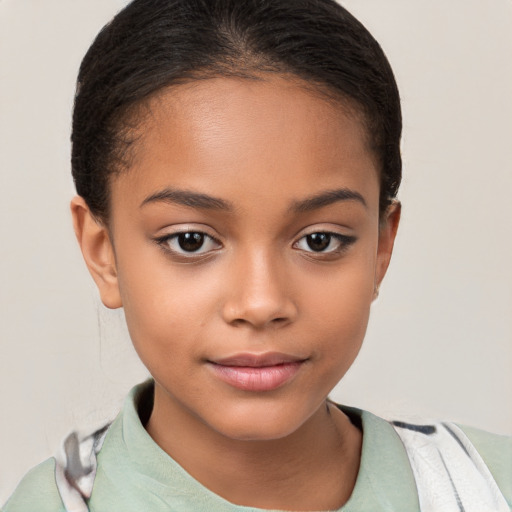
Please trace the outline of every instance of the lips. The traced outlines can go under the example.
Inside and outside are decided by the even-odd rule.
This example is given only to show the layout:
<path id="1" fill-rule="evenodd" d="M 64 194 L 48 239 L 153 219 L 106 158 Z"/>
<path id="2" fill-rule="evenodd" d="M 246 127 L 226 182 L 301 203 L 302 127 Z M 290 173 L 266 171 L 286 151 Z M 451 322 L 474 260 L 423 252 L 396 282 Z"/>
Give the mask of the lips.
<path id="1" fill-rule="evenodd" d="M 241 390 L 257 392 L 271 391 L 284 385 L 294 378 L 301 369 L 306 359 L 291 355 L 273 352 L 261 354 L 252 354 L 248 353 L 238 354 L 224 358 L 208 361 L 208 366 L 217 378 L 230 385 Z"/>

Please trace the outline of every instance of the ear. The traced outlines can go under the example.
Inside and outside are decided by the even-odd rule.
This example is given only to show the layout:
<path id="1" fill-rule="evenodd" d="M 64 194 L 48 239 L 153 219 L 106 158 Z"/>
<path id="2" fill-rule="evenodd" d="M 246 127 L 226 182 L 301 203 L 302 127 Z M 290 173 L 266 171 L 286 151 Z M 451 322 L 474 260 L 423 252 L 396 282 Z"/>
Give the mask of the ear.
<path id="1" fill-rule="evenodd" d="M 389 265 L 400 220 L 401 212 L 401 205 L 399 201 L 394 201 L 387 209 L 380 221 L 379 233 L 379 237 L 376 266 L 375 271 L 375 281 L 374 300 L 378 295 L 380 285 L 385 275 Z"/>
<path id="2" fill-rule="evenodd" d="M 72 199 L 70 204 L 74 230 L 84 258 L 86 265 L 98 288 L 102 302 L 107 307 L 111 309 L 122 307 L 122 303 L 119 290 L 114 249 L 110 238 L 108 229 L 106 225 L 94 217 L 84 199 L 78 195 Z"/>

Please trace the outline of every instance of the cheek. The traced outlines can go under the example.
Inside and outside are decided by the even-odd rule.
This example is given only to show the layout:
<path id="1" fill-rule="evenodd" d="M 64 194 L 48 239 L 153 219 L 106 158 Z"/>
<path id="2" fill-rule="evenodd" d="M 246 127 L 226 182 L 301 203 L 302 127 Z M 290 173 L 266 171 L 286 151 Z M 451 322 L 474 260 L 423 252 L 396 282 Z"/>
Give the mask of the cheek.
<path id="1" fill-rule="evenodd" d="M 371 293 L 372 287 L 368 287 L 368 291 L 362 291 L 358 289 L 352 289 L 347 286 L 342 291 L 338 289 L 330 295 L 331 300 L 326 300 L 316 316 L 322 324 L 316 327 L 325 333 L 328 354 L 336 356 L 339 352 L 341 357 L 349 357 L 349 353 L 357 354 L 365 334 L 369 317 L 371 301 Z"/>
<path id="2" fill-rule="evenodd" d="M 219 302 L 218 294 L 220 280 L 217 273 L 207 266 L 188 267 L 184 265 L 177 268 L 167 262 L 165 256 L 159 256 L 155 259 L 154 248 L 137 254 L 133 252 L 118 263 L 118 275 L 122 300 L 129 332 L 135 348 L 144 364 L 151 370 L 151 366 L 158 366 L 164 363 L 165 359 L 176 361 L 185 360 L 185 355 L 193 358 L 201 353 L 203 334 L 207 324 Z"/>
<path id="3" fill-rule="evenodd" d="M 374 290 L 374 258 L 356 258 L 352 261 L 348 261 L 334 272 L 327 273 L 321 280 L 315 276 L 305 289 L 316 290 L 305 295 L 302 309 L 307 319 L 304 323 L 308 331 L 307 338 L 317 338 L 318 357 L 323 360 L 325 371 L 332 374 L 335 381 L 339 380 L 348 369 L 357 355 L 366 332 Z"/>

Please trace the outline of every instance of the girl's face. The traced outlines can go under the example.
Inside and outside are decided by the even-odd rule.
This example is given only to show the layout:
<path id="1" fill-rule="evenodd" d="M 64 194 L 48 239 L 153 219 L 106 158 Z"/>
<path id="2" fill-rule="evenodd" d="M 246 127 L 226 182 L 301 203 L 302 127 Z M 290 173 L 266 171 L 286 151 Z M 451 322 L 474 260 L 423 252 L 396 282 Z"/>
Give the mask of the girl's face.
<path id="1" fill-rule="evenodd" d="M 196 82 L 165 91 L 151 101 L 135 143 L 130 168 L 112 181 L 110 232 L 113 251 L 105 228 L 94 223 L 80 199 L 75 200 L 74 213 L 84 253 L 107 307 L 123 306 L 134 347 L 156 381 L 155 405 L 177 416 L 191 418 L 232 439 L 277 439 L 295 431 L 312 418 L 355 359 L 365 334 L 370 306 L 389 262 L 399 215 L 398 207 L 391 207 L 379 225 L 379 175 L 361 120 L 349 109 L 336 106 L 297 83 L 283 78 L 253 80 L 219 78 Z"/>

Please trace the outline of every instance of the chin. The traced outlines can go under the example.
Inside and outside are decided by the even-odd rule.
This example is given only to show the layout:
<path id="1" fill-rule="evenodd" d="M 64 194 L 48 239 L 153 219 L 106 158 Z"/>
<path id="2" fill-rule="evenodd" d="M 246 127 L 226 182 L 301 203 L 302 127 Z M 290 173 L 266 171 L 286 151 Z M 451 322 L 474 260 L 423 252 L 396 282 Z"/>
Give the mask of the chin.
<path id="1" fill-rule="evenodd" d="M 298 408 L 291 408 L 278 404 L 273 405 L 259 404 L 259 407 L 243 406 L 239 406 L 230 411 L 222 410 L 222 416 L 214 423 L 209 424 L 219 433 L 230 439 L 242 441 L 270 441 L 284 438 L 296 432 L 308 419 L 311 414 L 298 410 Z"/>
<path id="2" fill-rule="evenodd" d="M 289 428 L 289 426 L 273 425 L 269 426 L 265 425 L 261 426 L 252 424 L 250 425 L 238 425 L 234 428 L 220 432 L 221 434 L 230 439 L 240 441 L 270 441 L 285 438 L 296 430 L 296 428 Z"/>

